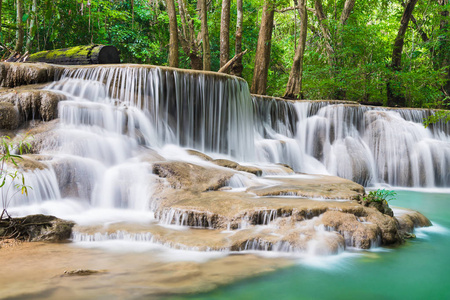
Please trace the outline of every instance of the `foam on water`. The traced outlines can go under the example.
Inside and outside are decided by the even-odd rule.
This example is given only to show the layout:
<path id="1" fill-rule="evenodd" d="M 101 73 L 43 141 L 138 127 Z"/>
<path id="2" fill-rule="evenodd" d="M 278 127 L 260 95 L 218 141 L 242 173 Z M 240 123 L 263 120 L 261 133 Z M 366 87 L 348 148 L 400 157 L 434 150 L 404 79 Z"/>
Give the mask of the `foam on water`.
<path id="1" fill-rule="evenodd" d="M 434 234 L 445 235 L 450 235 L 450 229 L 433 222 L 432 221 L 432 226 L 420 228 L 415 228 L 415 233 L 417 238 L 423 238 L 425 239 L 430 237 L 428 236 Z"/>

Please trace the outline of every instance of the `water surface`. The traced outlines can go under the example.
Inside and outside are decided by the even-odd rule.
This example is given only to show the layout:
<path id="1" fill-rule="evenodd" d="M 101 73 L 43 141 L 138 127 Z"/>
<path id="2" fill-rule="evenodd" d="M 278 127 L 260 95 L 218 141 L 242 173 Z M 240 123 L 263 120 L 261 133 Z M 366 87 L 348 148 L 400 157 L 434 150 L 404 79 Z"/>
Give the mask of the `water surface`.
<path id="1" fill-rule="evenodd" d="M 450 194 L 399 190 L 397 200 L 391 202 L 392 206 L 405 207 L 419 211 L 432 220 L 434 227 L 416 230 L 417 238 L 408 241 L 402 246 L 394 249 L 384 248 L 369 252 L 363 251 L 356 252 L 355 255 L 334 260 L 326 259 L 323 263 L 311 262 L 299 262 L 296 266 L 263 276 L 250 279 L 217 289 L 209 293 L 186 297 L 175 298 L 202 299 L 450 299 L 450 289 L 448 285 L 450 281 Z"/>

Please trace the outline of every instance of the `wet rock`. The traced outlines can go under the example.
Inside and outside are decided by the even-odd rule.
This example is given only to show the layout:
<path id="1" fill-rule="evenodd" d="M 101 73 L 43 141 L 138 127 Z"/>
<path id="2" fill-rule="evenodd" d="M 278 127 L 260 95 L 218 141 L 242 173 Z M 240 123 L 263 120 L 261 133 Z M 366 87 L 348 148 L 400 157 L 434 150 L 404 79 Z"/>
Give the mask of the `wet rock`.
<path id="1" fill-rule="evenodd" d="M 402 243 L 403 241 L 399 231 L 399 227 L 396 219 L 384 214 L 380 213 L 379 211 L 372 208 L 368 208 L 367 211 L 373 210 L 368 214 L 367 221 L 377 225 L 381 231 L 381 245 L 388 245 Z"/>
<path id="2" fill-rule="evenodd" d="M 268 186 L 257 186 L 251 187 L 246 191 L 260 196 L 293 196 L 332 199 L 353 199 L 364 193 L 364 188 L 360 185 L 352 181 L 332 176 L 318 175 L 308 175 L 303 178 L 296 179 L 294 178 L 277 178 L 277 182 L 283 182 Z"/>
<path id="3" fill-rule="evenodd" d="M 52 166 L 55 173 L 60 191 L 62 197 L 69 197 L 87 199 L 91 199 L 92 193 L 94 189 L 94 182 L 93 178 L 97 175 L 96 172 L 89 163 L 83 160 L 64 157 L 62 158 L 56 158 L 49 161 L 47 163 Z"/>
<path id="4" fill-rule="evenodd" d="M 190 150 L 186 150 L 187 153 L 193 156 L 196 156 L 206 161 L 214 161 L 212 160 L 214 159 L 209 156 L 203 153 L 196 150 L 188 149 Z"/>
<path id="5" fill-rule="evenodd" d="M 416 211 L 403 209 L 399 210 L 396 210 L 395 216 L 398 222 L 401 233 L 407 236 L 408 234 L 413 232 L 415 228 L 423 227 L 427 227 L 432 225 L 430 221 L 425 216 L 420 213 Z"/>
<path id="6" fill-rule="evenodd" d="M 281 166 L 288 170 L 287 174 L 288 173 L 294 173 L 294 169 L 290 166 L 287 164 L 277 163 L 277 165 Z"/>
<path id="7" fill-rule="evenodd" d="M 24 85 L 49 82 L 55 80 L 55 73 L 63 69 L 62 67 L 40 63 L 31 64 L 27 63 L 8 63 L 4 62 L 0 64 L 0 86 L 5 87 L 14 87 Z"/>
<path id="8" fill-rule="evenodd" d="M 326 211 L 322 217 L 322 223 L 328 230 L 339 232 L 345 240 L 346 246 L 354 247 L 362 249 L 368 249 L 373 246 L 378 246 L 377 242 L 382 233 L 379 227 L 374 224 L 365 224 L 358 221 L 355 215 L 334 211 Z"/>
<path id="9" fill-rule="evenodd" d="M 48 168 L 47 165 L 39 161 L 40 160 L 41 160 L 39 156 L 33 155 L 22 155 L 22 159 L 19 159 L 15 160 L 19 169 L 23 172 L 27 172 L 37 170 L 43 170 Z M 10 165 L 13 167 L 15 166 Z"/>
<path id="10" fill-rule="evenodd" d="M 251 166 L 247 166 L 239 165 L 236 169 L 237 171 L 241 171 L 253 174 L 257 176 L 262 176 L 262 170 L 259 168 Z"/>
<path id="11" fill-rule="evenodd" d="M 72 233 L 72 227 L 76 224 L 73 222 L 64 220 L 51 216 L 44 215 L 38 214 L 40 215 L 32 215 L 21 218 L 13 218 L 0 221 L 0 227 L 3 232 L 1 233 L 3 237 L 15 238 L 15 239 L 31 241 L 35 242 L 39 241 L 58 242 L 64 241 L 70 238 Z"/>
<path id="12" fill-rule="evenodd" d="M 215 168 L 208 168 L 190 163 L 175 161 L 169 162 L 161 162 L 153 164 L 153 173 L 163 178 L 166 178 L 172 187 L 176 189 L 189 188 L 194 191 L 214 191 L 219 189 L 226 185 L 229 180 L 234 174 L 234 172 L 224 170 Z"/>
<path id="13" fill-rule="evenodd" d="M 18 111 L 20 119 L 19 120 L 20 124 L 19 125 L 27 121 L 39 119 L 45 121 L 49 121 L 58 118 L 58 103 L 65 98 L 63 95 L 50 91 L 30 89 L 19 89 L 15 90 L 9 90 L 0 92 L 0 102 L 12 103 Z"/>
<path id="14" fill-rule="evenodd" d="M 166 161 L 166 159 L 160 155 L 154 150 L 150 149 L 146 149 L 144 154 L 143 152 L 143 154 L 139 156 L 140 161 L 150 163 L 165 161 Z"/>
<path id="15" fill-rule="evenodd" d="M 60 142 L 59 134 L 56 128 L 59 124 L 58 119 L 47 122 L 35 121 L 28 122 L 23 126 L 27 129 L 27 133 L 30 137 L 28 140 L 31 146 L 31 147 L 24 152 L 31 154 L 36 154 L 41 153 L 48 150 L 56 150 L 59 148 Z"/>
<path id="16" fill-rule="evenodd" d="M 240 171 L 251 173 L 257 176 L 261 176 L 262 174 L 262 169 L 252 166 L 244 166 L 237 163 L 233 161 L 224 159 L 217 159 L 212 161 L 215 164 L 219 166 L 228 168 Z"/>
<path id="17" fill-rule="evenodd" d="M 215 159 L 217 160 L 213 160 L 213 163 L 219 166 L 225 167 L 227 168 L 236 169 L 239 165 L 239 164 L 233 161 L 224 159 Z"/>
<path id="18" fill-rule="evenodd" d="M 13 104 L 5 102 L 0 102 L 0 130 L 12 130 L 16 129 L 19 125 L 19 115 Z"/>
<path id="19" fill-rule="evenodd" d="M 367 204 L 368 207 L 372 207 L 376 209 L 382 213 L 392 217 L 394 216 L 392 209 L 391 209 L 386 201 L 373 201 Z"/>

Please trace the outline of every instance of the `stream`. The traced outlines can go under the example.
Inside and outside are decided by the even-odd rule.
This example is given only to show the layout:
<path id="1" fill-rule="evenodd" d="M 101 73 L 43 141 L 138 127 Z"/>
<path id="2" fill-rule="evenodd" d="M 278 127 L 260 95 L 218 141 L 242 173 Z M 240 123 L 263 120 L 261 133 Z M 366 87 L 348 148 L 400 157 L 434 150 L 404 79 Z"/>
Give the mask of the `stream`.
<path id="1" fill-rule="evenodd" d="M 448 285 L 450 274 L 448 267 L 450 263 L 450 195 L 448 190 L 437 190 L 426 192 L 418 190 L 397 190 L 397 199 L 391 202 L 392 206 L 406 207 L 420 211 L 433 221 L 434 227 L 416 230 L 417 238 L 408 240 L 404 245 L 394 249 L 380 248 L 369 251 L 358 251 L 348 256 L 337 259 L 327 258 L 322 261 L 309 262 L 300 262 L 296 265 L 267 275 L 249 279 L 227 286 L 222 287 L 209 293 L 186 297 L 178 297 L 172 299 L 271 299 L 275 298 L 284 299 L 450 299 L 450 291 Z"/>

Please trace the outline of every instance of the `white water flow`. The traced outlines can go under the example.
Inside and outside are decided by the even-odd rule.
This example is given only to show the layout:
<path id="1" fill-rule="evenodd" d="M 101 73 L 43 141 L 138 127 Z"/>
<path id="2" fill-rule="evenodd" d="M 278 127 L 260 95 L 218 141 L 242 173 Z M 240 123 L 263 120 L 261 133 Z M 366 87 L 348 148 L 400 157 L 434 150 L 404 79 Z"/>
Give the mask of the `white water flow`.
<path id="1" fill-rule="evenodd" d="M 20 214 L 47 213 L 74 220 L 80 225 L 124 221 L 141 222 L 155 221 L 153 194 L 159 178 L 152 173 L 152 166 L 145 157 L 159 155 L 166 157 L 187 156 L 182 148 L 193 148 L 217 157 L 228 157 L 236 161 L 265 165 L 272 163 L 288 164 L 298 172 L 316 174 L 331 174 L 351 179 L 365 185 L 384 183 L 395 186 L 422 187 L 450 187 L 450 124 L 438 124 L 426 130 L 420 122 L 430 112 L 419 110 L 397 110 L 368 107 L 333 101 L 287 102 L 269 98 L 252 97 L 245 82 L 236 78 L 204 73 L 198 73 L 127 65 L 129 66 L 68 69 L 48 89 L 61 92 L 68 98 L 59 104 L 58 140 L 48 144 L 42 155 L 52 155 L 49 169 L 27 174 L 28 182 L 34 189 L 31 197 L 18 197 L 12 210 Z M 162 225 L 174 224 L 184 226 L 187 213 L 174 210 L 167 218 L 156 216 Z M 255 239 L 242 249 L 279 249 L 292 250 L 286 245 L 260 245 Z M 231 189 L 244 188 L 252 179 L 234 176 L 230 182 Z M 260 224 L 268 226 L 277 216 L 276 211 L 266 211 L 259 216 Z M 195 225 L 201 227 L 210 226 L 211 220 L 201 217 Z M 90 240 L 79 236 L 73 240 Z"/>
<path id="2" fill-rule="evenodd" d="M 294 103 L 259 97 L 252 97 L 257 111 L 256 142 L 257 156 L 259 160 L 281 162 L 291 165 L 297 172 L 330 174 L 353 180 L 364 185 L 385 184 L 408 187 L 450 187 L 450 124 L 439 123 L 426 129 L 422 124 L 424 118 L 430 115 L 430 111 L 417 109 L 391 109 L 370 107 L 353 104 L 315 101 Z"/>

